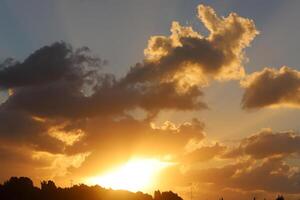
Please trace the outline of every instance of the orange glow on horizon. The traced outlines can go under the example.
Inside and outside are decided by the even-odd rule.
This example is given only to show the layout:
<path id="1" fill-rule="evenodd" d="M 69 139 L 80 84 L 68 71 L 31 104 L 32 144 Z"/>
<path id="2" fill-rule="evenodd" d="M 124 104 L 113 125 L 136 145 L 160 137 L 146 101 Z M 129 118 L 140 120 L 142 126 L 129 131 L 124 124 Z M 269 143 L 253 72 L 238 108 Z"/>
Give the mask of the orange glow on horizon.
<path id="1" fill-rule="evenodd" d="M 155 177 L 159 172 L 159 171 L 168 166 L 172 164 L 170 163 L 161 161 L 157 159 L 131 159 L 125 164 L 113 169 L 110 171 L 104 174 L 92 177 L 87 178 L 85 182 L 89 185 L 99 185 L 106 188 L 116 189 L 127 190 L 134 192 L 141 191 L 146 191 L 151 189 L 155 183 Z"/>

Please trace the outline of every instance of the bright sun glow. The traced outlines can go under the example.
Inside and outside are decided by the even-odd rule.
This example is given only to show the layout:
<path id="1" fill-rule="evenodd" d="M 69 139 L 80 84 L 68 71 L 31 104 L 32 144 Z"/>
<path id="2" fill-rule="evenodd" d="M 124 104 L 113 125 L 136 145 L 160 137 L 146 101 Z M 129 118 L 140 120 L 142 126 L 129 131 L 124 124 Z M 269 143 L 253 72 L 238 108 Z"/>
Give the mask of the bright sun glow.
<path id="1" fill-rule="evenodd" d="M 118 189 L 122 189 L 131 191 L 135 192 L 138 191 L 143 191 L 149 189 L 154 182 L 154 176 L 162 169 L 171 164 L 169 163 L 160 161 L 156 159 L 131 159 L 125 164 L 105 174 L 98 176 L 92 177 L 87 179 L 86 183 L 92 185 L 96 184 L 107 188 Z"/>

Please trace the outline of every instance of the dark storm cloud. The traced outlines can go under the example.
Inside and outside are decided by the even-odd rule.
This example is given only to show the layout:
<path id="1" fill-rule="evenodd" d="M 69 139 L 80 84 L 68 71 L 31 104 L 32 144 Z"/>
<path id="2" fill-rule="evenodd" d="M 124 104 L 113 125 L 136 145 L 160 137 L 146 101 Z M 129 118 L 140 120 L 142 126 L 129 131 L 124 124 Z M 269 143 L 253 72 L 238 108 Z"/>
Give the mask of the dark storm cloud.
<path id="1" fill-rule="evenodd" d="M 245 92 L 243 96 L 242 103 L 242 107 L 246 109 L 260 108 L 264 107 L 273 106 L 294 106 L 296 107 L 300 105 L 300 94 L 299 90 L 300 86 L 300 73 L 296 70 L 294 70 L 288 67 L 281 67 L 279 70 L 270 68 L 266 68 L 260 72 L 256 72 L 250 75 L 242 82 L 242 86 L 245 88 Z"/>

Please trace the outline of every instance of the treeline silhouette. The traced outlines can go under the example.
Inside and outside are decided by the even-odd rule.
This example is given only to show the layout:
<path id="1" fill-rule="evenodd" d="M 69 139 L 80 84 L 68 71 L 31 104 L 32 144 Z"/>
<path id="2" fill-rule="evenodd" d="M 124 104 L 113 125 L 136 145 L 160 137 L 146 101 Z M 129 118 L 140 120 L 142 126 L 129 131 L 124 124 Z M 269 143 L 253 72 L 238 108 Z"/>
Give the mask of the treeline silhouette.
<path id="1" fill-rule="evenodd" d="M 183 200 L 181 197 L 171 191 L 165 192 L 155 191 L 154 196 L 140 192 L 136 192 L 136 193 L 123 190 L 118 190 L 106 189 L 102 187 L 98 186 L 89 186 L 82 184 L 64 188 L 57 187 L 53 181 L 42 181 L 40 188 L 34 186 L 32 180 L 26 177 L 13 177 L 6 181 L 0 185 L 0 199 L 3 200 Z"/>

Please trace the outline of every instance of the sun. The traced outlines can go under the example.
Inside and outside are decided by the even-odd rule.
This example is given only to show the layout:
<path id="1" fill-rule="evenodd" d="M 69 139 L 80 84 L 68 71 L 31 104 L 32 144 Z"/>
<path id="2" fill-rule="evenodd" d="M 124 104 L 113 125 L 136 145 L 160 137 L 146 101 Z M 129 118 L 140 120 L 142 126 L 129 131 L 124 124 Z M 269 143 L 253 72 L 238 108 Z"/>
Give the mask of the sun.
<path id="1" fill-rule="evenodd" d="M 128 162 L 112 170 L 107 173 L 97 176 L 91 177 L 86 180 L 86 183 L 90 185 L 99 185 L 107 188 L 127 190 L 134 192 L 139 191 L 143 191 L 147 190 L 151 188 L 155 181 L 155 175 L 161 170 L 171 164 L 168 162 L 163 162 L 157 159 L 130 159 Z"/>

